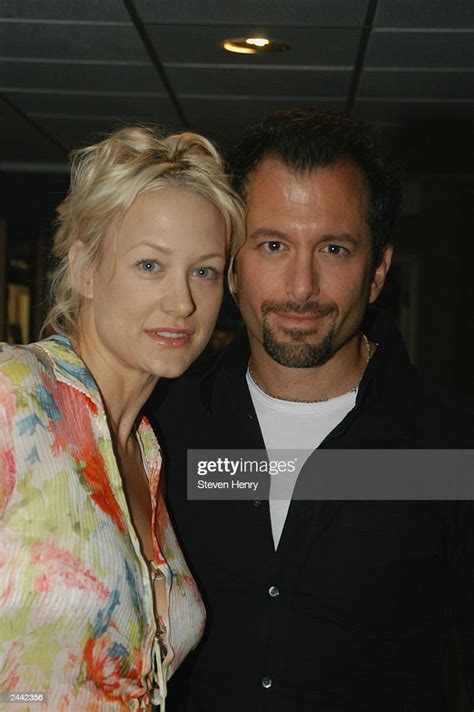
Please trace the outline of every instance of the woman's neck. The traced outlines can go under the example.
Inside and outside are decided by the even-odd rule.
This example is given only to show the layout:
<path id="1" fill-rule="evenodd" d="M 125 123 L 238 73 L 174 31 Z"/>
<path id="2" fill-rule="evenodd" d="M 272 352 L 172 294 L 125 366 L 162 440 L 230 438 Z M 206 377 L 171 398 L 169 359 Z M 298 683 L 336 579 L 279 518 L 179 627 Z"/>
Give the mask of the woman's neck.
<path id="1" fill-rule="evenodd" d="M 158 380 L 158 377 L 127 368 L 116 362 L 107 351 L 94 343 L 83 334 L 79 334 L 71 340 L 74 349 L 93 376 L 101 394 L 113 438 L 117 445 L 124 450 L 128 449 L 130 438 L 135 431 L 138 417 L 144 405 L 150 396 Z"/>

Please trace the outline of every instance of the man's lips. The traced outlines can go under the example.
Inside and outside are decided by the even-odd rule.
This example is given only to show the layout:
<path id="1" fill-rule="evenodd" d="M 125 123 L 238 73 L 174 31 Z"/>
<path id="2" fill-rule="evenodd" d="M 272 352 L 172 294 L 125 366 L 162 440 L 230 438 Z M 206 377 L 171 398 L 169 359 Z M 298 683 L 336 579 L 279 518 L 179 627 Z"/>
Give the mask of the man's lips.
<path id="1" fill-rule="evenodd" d="M 284 324 L 296 326 L 314 326 L 317 322 L 320 317 L 314 314 L 302 314 L 282 313 L 274 312 L 280 321 Z"/>
<path id="2" fill-rule="evenodd" d="M 164 327 L 159 327 L 151 329 L 146 329 L 145 333 L 156 342 L 169 347 L 178 347 L 187 344 L 191 336 L 195 332 L 191 331 L 193 330 L 166 326 Z"/>

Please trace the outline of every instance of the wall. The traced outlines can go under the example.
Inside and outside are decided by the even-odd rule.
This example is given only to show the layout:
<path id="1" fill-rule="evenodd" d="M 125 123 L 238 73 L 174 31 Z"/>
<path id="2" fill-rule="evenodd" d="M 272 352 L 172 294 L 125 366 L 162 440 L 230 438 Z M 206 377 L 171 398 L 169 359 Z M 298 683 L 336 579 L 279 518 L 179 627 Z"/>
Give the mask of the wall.
<path id="1" fill-rule="evenodd" d="M 417 362 L 420 367 L 428 370 L 447 384 L 466 394 L 474 395 L 474 328 L 472 316 L 474 304 L 474 211 L 474 176 L 439 175 L 409 176 L 420 184 L 420 212 L 415 215 L 403 215 L 395 231 L 395 241 L 397 252 L 418 255 L 420 280 L 418 297 Z"/>

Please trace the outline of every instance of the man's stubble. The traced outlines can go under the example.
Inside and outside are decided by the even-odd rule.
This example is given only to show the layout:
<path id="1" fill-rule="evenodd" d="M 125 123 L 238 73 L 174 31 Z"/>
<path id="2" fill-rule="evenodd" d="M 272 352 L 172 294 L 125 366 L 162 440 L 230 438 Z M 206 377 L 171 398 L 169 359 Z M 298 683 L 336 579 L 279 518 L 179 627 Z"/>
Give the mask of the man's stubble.
<path id="1" fill-rule="evenodd" d="M 295 302 L 289 302 L 283 303 L 271 301 L 265 301 L 261 306 L 262 320 L 262 343 L 265 350 L 270 357 L 280 365 L 291 368 L 313 368 L 326 362 L 334 352 L 335 323 L 339 312 L 336 304 L 319 304 L 315 302 L 309 302 L 302 304 Z M 280 327 L 282 332 L 289 340 L 279 338 L 272 327 L 268 316 L 273 313 L 282 314 L 288 313 L 313 316 L 320 318 L 327 317 L 331 319 L 331 326 L 320 342 L 311 343 L 311 338 L 317 333 L 318 329 L 287 328 Z"/>

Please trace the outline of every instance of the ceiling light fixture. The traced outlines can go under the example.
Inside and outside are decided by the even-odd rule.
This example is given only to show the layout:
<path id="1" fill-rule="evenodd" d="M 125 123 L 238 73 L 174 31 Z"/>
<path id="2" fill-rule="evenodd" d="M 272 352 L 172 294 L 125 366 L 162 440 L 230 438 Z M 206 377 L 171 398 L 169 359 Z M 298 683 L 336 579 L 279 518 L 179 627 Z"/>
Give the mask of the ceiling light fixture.
<path id="1" fill-rule="evenodd" d="M 283 43 L 262 37 L 242 37 L 238 38 L 232 38 L 223 40 L 219 45 L 229 52 L 244 54 L 254 54 L 281 51 L 285 51 L 289 49 L 289 46 Z"/>
<path id="2" fill-rule="evenodd" d="M 262 38 L 256 37 L 258 38 L 248 38 L 245 40 L 246 44 L 262 48 L 267 46 L 270 44 L 270 40 L 266 38 Z"/>

